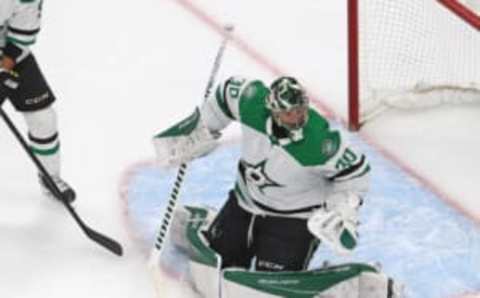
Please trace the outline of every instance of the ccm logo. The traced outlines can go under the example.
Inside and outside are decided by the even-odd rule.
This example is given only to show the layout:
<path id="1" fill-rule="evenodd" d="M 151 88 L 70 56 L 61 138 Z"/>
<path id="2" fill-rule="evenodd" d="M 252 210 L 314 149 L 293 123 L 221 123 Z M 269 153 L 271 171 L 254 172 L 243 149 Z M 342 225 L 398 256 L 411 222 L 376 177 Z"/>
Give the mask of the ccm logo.
<path id="1" fill-rule="evenodd" d="M 49 93 L 47 92 L 39 96 L 27 99 L 26 98 L 26 102 L 25 100 L 26 105 L 32 105 L 37 104 L 49 98 Z"/>

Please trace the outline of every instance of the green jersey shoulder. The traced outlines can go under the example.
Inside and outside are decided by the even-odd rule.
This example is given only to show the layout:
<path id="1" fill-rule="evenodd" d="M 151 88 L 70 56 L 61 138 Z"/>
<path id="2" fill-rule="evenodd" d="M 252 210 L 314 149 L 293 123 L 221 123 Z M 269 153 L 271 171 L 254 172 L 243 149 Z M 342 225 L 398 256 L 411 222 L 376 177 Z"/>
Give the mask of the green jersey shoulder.
<path id="1" fill-rule="evenodd" d="M 269 121 L 271 121 L 271 115 L 266 106 L 266 99 L 270 92 L 268 87 L 261 80 L 251 80 L 241 77 L 231 77 L 218 86 L 215 96 L 218 105 L 226 116 L 232 120 L 238 121 L 242 124 L 268 137 L 272 138 L 275 143 L 275 137 L 269 135 Z M 309 109 L 309 120 L 303 129 L 304 136 L 303 140 L 296 142 L 292 142 L 282 147 L 301 164 L 307 166 L 312 166 L 324 164 L 327 161 L 339 150 L 341 139 L 339 133 L 331 129 L 328 121 L 315 110 L 312 108 Z"/>
<path id="2" fill-rule="evenodd" d="M 268 111 L 265 104 L 265 100 L 269 93 L 268 87 L 261 80 L 251 80 L 241 77 L 231 77 L 217 87 L 215 96 L 217 103 L 227 117 L 240 122 L 253 128 L 261 130 L 265 120 L 268 116 Z"/>

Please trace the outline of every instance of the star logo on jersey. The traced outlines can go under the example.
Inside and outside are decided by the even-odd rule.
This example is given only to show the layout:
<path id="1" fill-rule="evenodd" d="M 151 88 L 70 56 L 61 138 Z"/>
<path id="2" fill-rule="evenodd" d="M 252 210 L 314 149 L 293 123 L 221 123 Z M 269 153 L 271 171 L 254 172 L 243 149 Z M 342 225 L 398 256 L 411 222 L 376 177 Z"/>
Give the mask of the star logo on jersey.
<path id="1" fill-rule="evenodd" d="M 265 169 L 267 161 L 268 160 L 264 160 L 257 164 L 250 164 L 242 160 L 242 163 L 244 167 L 243 175 L 245 180 L 259 188 L 260 192 L 264 193 L 264 188 L 269 187 L 284 187 L 280 184 L 271 179 L 267 174 Z"/>

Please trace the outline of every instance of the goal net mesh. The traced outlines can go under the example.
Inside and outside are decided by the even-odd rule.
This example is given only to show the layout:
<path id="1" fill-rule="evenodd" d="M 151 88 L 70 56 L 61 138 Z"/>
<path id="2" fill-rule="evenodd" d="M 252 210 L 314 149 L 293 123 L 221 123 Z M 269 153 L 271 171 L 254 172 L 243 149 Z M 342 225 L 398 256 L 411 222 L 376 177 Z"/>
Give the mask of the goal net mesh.
<path id="1" fill-rule="evenodd" d="M 432 107 L 447 103 L 460 103 L 480 101 L 480 32 L 434 0 L 417 0 L 413 1 L 399 0 L 359 0 L 359 78 L 360 82 L 359 97 L 360 121 L 365 122 L 387 108 L 411 109 Z"/>

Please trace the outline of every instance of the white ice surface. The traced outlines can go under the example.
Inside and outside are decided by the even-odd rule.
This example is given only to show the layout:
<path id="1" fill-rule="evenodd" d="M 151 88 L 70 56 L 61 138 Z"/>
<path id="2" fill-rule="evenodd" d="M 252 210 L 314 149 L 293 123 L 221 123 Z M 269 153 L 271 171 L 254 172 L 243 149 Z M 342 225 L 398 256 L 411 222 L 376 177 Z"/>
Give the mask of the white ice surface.
<path id="1" fill-rule="evenodd" d="M 152 298 L 154 292 L 142 253 L 131 239 L 125 226 L 118 191 L 121 174 L 134 162 L 151 158 L 153 154 L 150 142 L 152 134 L 190 112 L 201 99 L 220 37 L 206 21 L 191 13 L 189 1 L 150 0 L 126 1 L 45 1 L 43 27 L 34 50 L 46 76 L 59 99 L 56 105 L 59 115 L 64 177 L 77 189 L 76 209 L 90 226 L 120 241 L 126 252 L 123 258 L 117 258 L 88 240 L 62 207 L 41 197 L 37 184 L 35 170 L 4 125 L 0 130 L 1 152 L 0 241 L 0 297 L 19 298 L 57 297 Z M 304 81 L 310 92 L 344 119 L 346 112 L 346 38 L 345 1 L 259 1 L 247 0 L 239 1 L 201 0 L 192 3 L 218 23 L 233 22 L 242 43 L 230 49 L 222 66 L 220 77 L 238 74 L 270 80 L 279 71 L 297 76 Z M 364 133 L 375 143 L 379 144 L 430 181 L 453 202 L 477 219 L 480 213 L 478 200 L 479 136 L 479 106 L 473 105 L 425 113 L 398 115 L 378 120 L 364 128 Z M 23 132 L 25 127 L 20 116 L 5 104 L 6 109 Z"/>

